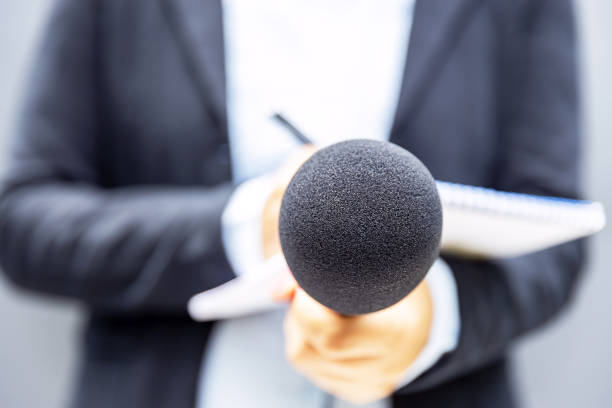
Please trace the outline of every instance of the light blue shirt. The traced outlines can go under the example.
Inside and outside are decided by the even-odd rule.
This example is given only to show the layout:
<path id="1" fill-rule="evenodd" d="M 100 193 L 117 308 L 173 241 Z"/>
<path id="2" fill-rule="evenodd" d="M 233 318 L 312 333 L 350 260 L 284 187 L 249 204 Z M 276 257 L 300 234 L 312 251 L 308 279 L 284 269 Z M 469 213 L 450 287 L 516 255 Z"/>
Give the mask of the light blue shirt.
<path id="1" fill-rule="evenodd" d="M 271 117 L 280 112 L 320 146 L 354 138 L 388 139 L 402 80 L 415 0 L 223 0 L 223 12 L 225 41 L 229 137 L 235 183 L 242 183 L 230 201 L 223 218 L 224 246 L 236 274 L 248 274 L 252 266 L 263 261 L 260 238 L 260 215 L 271 184 L 268 174 L 274 171 L 300 143 Z M 285 359 L 282 326 L 284 310 L 270 312 L 218 322 L 212 334 L 202 368 L 197 408 L 216 408 L 245 406 L 278 407 L 347 407 L 352 406 L 329 396 L 293 370 Z M 442 353 L 455 347 L 458 329 L 458 321 L 454 282 L 442 262 L 437 264 L 440 271 L 432 278 L 438 294 L 450 292 L 451 296 L 436 296 L 436 290 L 432 290 L 434 302 L 434 328 L 430 334 L 430 341 L 406 378 L 406 383 L 432 365 Z M 388 401 L 380 401 L 371 406 L 388 406 Z"/>

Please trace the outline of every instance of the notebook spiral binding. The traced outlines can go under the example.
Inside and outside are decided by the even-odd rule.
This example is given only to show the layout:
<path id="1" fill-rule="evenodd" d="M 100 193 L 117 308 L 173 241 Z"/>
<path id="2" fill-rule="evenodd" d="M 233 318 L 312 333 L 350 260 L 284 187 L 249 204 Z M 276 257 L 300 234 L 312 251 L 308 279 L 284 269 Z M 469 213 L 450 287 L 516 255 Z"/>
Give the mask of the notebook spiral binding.
<path id="1" fill-rule="evenodd" d="M 443 207 L 456 208 L 469 211 L 476 211 L 493 215 L 516 217 L 543 223 L 551 223 L 572 226 L 587 231 L 597 231 L 603 228 L 606 222 L 604 210 L 602 204 L 597 202 L 534 195 L 510 192 L 505 192 L 487 188 L 440 181 L 436 181 L 437 186 Z"/>

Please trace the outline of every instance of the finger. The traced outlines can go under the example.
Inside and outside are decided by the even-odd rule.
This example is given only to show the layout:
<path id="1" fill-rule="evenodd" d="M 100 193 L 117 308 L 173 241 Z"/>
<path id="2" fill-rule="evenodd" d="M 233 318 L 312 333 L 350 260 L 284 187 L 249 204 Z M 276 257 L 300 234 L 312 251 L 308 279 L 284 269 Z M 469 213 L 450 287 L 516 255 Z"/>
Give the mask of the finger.
<path id="1" fill-rule="evenodd" d="M 380 346 L 381 341 L 372 341 L 376 338 L 368 339 L 363 334 L 367 334 L 368 330 L 357 330 L 359 317 L 343 316 L 320 304 L 300 288 L 297 288 L 289 314 L 296 322 L 307 338 L 307 342 L 327 358 L 332 359 L 371 357 L 379 356 L 387 351 L 384 346 Z"/>
<path id="2" fill-rule="evenodd" d="M 364 403 L 384 397 L 390 394 L 399 382 L 402 373 L 389 367 L 392 363 L 388 359 L 374 358 L 358 358 L 350 360 L 336 361 L 330 360 L 323 355 L 307 341 L 300 325 L 289 313 L 285 320 L 286 350 L 287 358 L 297 370 L 309 378 L 320 387 L 342 398 L 355 403 Z"/>
<path id="3" fill-rule="evenodd" d="M 265 203 L 261 221 L 261 239 L 264 256 L 266 259 L 279 253 L 282 251 L 278 231 L 279 216 L 282 198 L 284 191 L 284 187 L 281 189 L 277 188 L 270 194 Z"/>
<path id="4" fill-rule="evenodd" d="M 292 304 L 291 311 L 300 324 L 306 329 L 314 331 L 333 328 L 344 324 L 347 317 L 341 315 L 321 304 L 314 299 L 301 288 L 297 288 Z"/>
<path id="5" fill-rule="evenodd" d="M 378 355 L 370 356 L 366 354 L 353 353 L 352 357 L 345 357 L 350 354 L 338 354 L 330 357 L 330 353 L 313 346 L 304 330 L 292 315 L 288 314 L 284 322 L 286 353 L 287 358 L 299 369 L 320 376 L 341 380 L 354 381 L 360 378 L 370 378 L 374 372 L 376 378 L 390 378 L 394 376 L 391 372 L 386 372 L 391 363 L 389 358 L 383 358 Z M 344 358 L 336 359 L 336 355 Z"/>
<path id="6" fill-rule="evenodd" d="M 280 303 L 288 302 L 292 300 L 294 296 L 296 290 L 298 286 L 293 276 L 287 268 L 286 273 L 282 274 L 274 284 L 272 289 L 271 294 L 272 299 Z"/>
<path id="7" fill-rule="evenodd" d="M 287 343 L 288 347 L 287 354 L 295 369 L 308 377 L 316 385 L 341 398 L 356 403 L 365 403 L 386 397 L 393 392 L 397 381 L 385 378 L 384 373 L 379 373 L 369 367 L 365 370 L 357 370 L 353 367 L 347 367 L 342 364 L 330 362 L 321 356 L 305 342 L 300 342 L 298 333 L 294 338 L 293 350 L 291 350 L 292 341 Z M 296 346 L 296 342 L 300 344 Z"/>
<path id="8" fill-rule="evenodd" d="M 330 359 L 372 358 L 387 354 L 389 343 L 393 341 L 393 334 L 375 327 L 369 327 L 369 320 L 365 320 L 363 316 L 345 316 L 337 313 L 319 303 L 302 290 L 298 288 L 289 312 L 301 327 L 310 344 L 318 350 L 321 354 Z M 385 342 L 384 337 L 390 337 Z"/>

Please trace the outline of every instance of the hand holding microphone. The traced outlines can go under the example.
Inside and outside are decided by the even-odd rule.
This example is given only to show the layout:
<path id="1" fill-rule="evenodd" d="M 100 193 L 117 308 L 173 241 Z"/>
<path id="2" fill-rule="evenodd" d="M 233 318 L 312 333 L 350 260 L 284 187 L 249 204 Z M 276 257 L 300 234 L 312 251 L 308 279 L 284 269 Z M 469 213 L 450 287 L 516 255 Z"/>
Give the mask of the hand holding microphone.
<path id="1" fill-rule="evenodd" d="M 287 357 L 296 370 L 307 376 L 318 386 L 339 397 L 353 403 L 366 403 L 389 396 L 401 382 L 406 371 L 410 367 L 425 345 L 430 332 L 432 308 L 431 297 L 426 283 L 422 282 L 406 297 L 392 306 L 376 312 L 357 316 L 347 316 L 336 313 L 317 302 L 304 291 L 298 288 L 285 320 L 285 349 Z"/>
<path id="2" fill-rule="evenodd" d="M 427 341 L 431 322 L 432 306 L 429 290 L 422 279 L 437 256 L 441 230 L 441 208 L 434 182 L 425 167 L 411 154 L 394 145 L 366 140 L 357 140 L 333 145 L 318 152 L 299 169 L 287 187 L 280 212 L 280 235 L 283 252 L 292 272 L 303 289 L 298 289 L 287 316 L 285 327 L 287 356 L 294 366 L 320 386 L 345 399 L 355 402 L 365 402 L 384 397 L 392 392 Z M 285 286 L 280 293 L 286 295 L 290 293 Z"/>

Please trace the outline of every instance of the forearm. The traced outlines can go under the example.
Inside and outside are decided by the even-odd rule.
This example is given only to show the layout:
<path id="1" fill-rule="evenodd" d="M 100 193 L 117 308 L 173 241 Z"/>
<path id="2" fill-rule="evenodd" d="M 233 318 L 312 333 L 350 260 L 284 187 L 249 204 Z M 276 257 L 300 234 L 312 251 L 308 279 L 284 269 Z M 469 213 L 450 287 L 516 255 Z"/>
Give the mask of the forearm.
<path id="1" fill-rule="evenodd" d="M 71 183 L 38 183 L 5 189 L 0 198 L 0 259 L 4 272 L 16 283 L 28 289 L 79 299 L 94 307 L 132 309 L 184 310 L 189 297 L 193 294 L 220 284 L 232 276 L 221 246 L 220 220 L 223 208 L 232 191 L 229 183 L 215 188 L 175 188 L 155 187 L 106 190 L 83 184 Z"/>
<path id="2" fill-rule="evenodd" d="M 447 259 L 456 279 L 461 322 L 461 331 L 456 349 L 446 355 L 429 370 L 401 391 L 408 392 L 424 390 L 481 367 L 504 354 L 516 339 L 532 330 L 542 326 L 558 314 L 569 301 L 579 279 L 581 267 L 584 257 L 584 246 L 582 241 L 577 241 L 526 256 L 492 262 L 473 262 L 456 259 Z"/>

